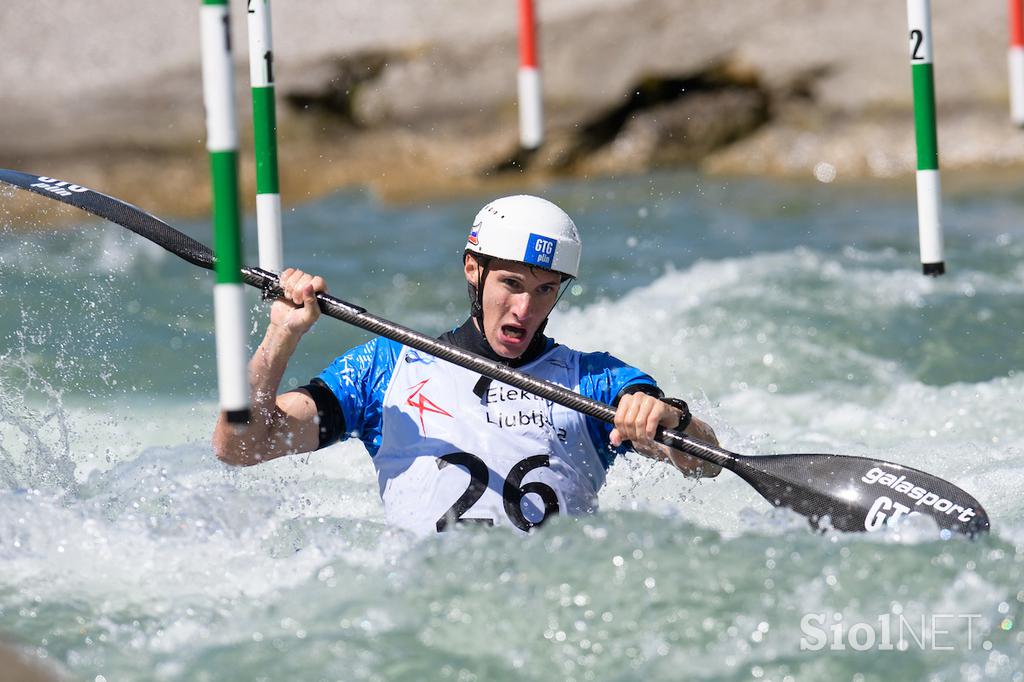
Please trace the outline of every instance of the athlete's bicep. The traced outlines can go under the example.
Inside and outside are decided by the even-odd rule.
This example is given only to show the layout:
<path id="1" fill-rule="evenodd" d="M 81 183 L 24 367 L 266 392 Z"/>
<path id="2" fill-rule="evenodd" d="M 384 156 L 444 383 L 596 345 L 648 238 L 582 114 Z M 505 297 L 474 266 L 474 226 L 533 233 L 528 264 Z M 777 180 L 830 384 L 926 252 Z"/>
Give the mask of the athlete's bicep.
<path id="1" fill-rule="evenodd" d="M 283 415 L 282 427 L 279 431 L 280 436 L 288 441 L 287 449 L 296 452 L 311 452 L 318 448 L 320 440 L 320 431 L 317 406 L 311 395 L 307 390 L 301 388 L 277 396 L 276 405 Z"/>

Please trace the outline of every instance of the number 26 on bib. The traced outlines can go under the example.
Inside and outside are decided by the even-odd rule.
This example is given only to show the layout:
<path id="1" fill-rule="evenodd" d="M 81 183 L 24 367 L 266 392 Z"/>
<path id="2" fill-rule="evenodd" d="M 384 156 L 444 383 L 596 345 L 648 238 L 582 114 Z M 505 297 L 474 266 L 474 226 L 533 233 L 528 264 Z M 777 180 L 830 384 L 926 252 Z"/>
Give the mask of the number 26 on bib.
<path id="1" fill-rule="evenodd" d="M 521 530 L 526 531 L 543 524 L 549 517 L 559 513 L 559 504 L 554 488 L 537 481 L 523 484 L 523 480 L 529 472 L 539 468 L 551 466 L 549 455 L 535 455 L 521 460 L 512 467 L 502 487 L 502 494 L 504 511 L 512 524 Z M 465 523 L 477 523 L 493 527 L 495 520 L 488 518 L 477 518 L 465 516 L 486 491 L 489 485 L 490 469 L 478 456 L 469 453 L 457 452 L 437 458 L 437 465 L 439 470 L 451 465 L 461 466 L 467 470 L 470 479 L 468 487 L 449 509 L 436 522 L 437 532 L 445 532 L 452 524 Z M 523 506 L 524 498 L 531 493 L 539 497 L 543 504 L 543 515 L 538 521 L 532 521 L 524 515 Z"/>

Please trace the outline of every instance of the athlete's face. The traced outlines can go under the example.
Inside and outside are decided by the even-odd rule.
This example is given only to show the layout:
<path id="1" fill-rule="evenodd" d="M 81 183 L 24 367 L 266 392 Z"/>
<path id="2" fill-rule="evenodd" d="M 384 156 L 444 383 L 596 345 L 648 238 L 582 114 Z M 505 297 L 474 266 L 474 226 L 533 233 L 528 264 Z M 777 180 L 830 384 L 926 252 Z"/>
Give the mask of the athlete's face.
<path id="1" fill-rule="evenodd" d="M 557 299 L 562 277 L 552 272 L 518 263 L 495 260 L 488 269 L 483 291 L 483 309 L 484 333 L 492 349 L 499 355 L 506 358 L 516 358 L 526 351 L 535 333 L 551 311 Z M 465 268 L 466 280 L 473 285 L 478 285 L 479 267 L 474 257 L 467 257 Z"/>

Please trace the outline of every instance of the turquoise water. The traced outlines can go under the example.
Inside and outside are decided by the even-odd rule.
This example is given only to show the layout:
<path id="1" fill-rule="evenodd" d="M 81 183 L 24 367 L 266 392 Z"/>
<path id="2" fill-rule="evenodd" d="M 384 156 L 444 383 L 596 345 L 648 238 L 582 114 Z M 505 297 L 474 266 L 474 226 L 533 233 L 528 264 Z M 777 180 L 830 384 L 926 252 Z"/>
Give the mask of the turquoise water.
<path id="1" fill-rule="evenodd" d="M 933 526 L 915 522 L 873 537 L 818 535 L 728 474 L 698 484 L 650 461 L 623 457 L 612 470 L 595 518 L 555 521 L 526 539 L 501 532 L 464 532 L 418 541 L 385 526 L 372 468 L 360 444 L 348 444 L 246 470 L 227 469 L 213 458 L 208 440 L 216 412 L 212 334 L 212 277 L 118 227 L 82 217 L 73 229 L 46 229 L 53 219 L 75 214 L 41 198 L 31 233 L 0 219 L 0 635 L 66 668 L 74 679 L 546 680 L 805 679 L 1021 679 L 1024 532 L 1024 197 L 1003 189 L 952 193 L 945 205 L 948 276 L 932 280 L 918 274 L 913 187 L 806 185 L 666 174 L 542 188 L 576 218 L 585 240 L 583 273 L 548 327 L 557 340 L 584 350 L 604 349 L 648 370 L 716 427 L 724 446 L 743 453 L 834 452 L 874 456 L 927 469 L 969 490 L 987 507 L 995 530 L 983 541 L 941 540 Z M 410 327 L 435 335 L 462 321 L 467 306 L 459 266 L 467 225 L 488 196 L 410 206 L 382 206 L 366 193 L 346 192 L 286 211 L 287 262 L 325 275 L 334 294 Z M 286 376 L 285 385 L 303 384 L 338 353 L 367 336 L 326 318 L 305 339 Z M 171 221 L 193 237 L 209 243 L 208 224 Z M 251 292 L 255 344 L 267 311 Z M 253 225 L 247 226 L 250 262 L 255 262 Z"/>

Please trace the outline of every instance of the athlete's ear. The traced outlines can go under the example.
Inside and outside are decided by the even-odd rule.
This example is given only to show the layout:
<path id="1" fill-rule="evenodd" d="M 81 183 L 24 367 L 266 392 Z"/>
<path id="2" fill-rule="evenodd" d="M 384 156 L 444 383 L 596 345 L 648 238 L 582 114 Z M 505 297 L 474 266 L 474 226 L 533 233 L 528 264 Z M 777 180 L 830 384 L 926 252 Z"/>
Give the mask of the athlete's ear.
<path id="1" fill-rule="evenodd" d="M 475 287 L 478 283 L 479 271 L 480 266 L 475 256 L 469 252 L 464 255 L 464 270 L 466 279 L 469 284 Z"/>

